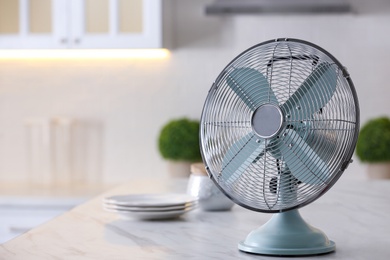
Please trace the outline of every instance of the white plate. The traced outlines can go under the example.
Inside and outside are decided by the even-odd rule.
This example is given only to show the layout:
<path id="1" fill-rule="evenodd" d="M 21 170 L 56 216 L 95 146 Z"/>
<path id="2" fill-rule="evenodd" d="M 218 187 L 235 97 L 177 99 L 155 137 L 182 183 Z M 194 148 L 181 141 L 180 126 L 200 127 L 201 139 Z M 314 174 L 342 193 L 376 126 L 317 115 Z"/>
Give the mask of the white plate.
<path id="1" fill-rule="evenodd" d="M 160 207 L 179 206 L 183 206 L 189 203 L 194 203 L 198 198 L 185 194 L 180 194 L 172 193 L 170 194 L 139 194 L 121 195 L 104 198 L 104 203 L 114 204 L 122 206 L 143 207 Z"/>
<path id="2" fill-rule="evenodd" d="M 162 212 L 134 212 L 126 211 L 114 210 L 105 208 L 106 211 L 113 212 L 117 213 L 121 218 L 126 220 L 131 219 L 153 220 L 169 219 L 176 218 L 188 212 L 193 209 L 193 208 L 182 210 L 177 210 Z"/>
<path id="3" fill-rule="evenodd" d="M 189 203 L 182 205 L 178 206 L 158 207 L 138 207 L 124 206 L 108 203 L 103 203 L 103 207 L 110 209 L 124 210 L 131 211 L 160 211 L 179 210 L 183 210 L 188 208 L 192 208 L 197 206 L 197 203 Z"/>

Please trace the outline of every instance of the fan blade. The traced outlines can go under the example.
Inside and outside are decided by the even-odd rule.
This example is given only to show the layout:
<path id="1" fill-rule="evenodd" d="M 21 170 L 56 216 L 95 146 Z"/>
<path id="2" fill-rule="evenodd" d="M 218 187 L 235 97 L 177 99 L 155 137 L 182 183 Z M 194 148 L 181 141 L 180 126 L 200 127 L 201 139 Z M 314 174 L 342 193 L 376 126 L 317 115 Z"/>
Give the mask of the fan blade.
<path id="1" fill-rule="evenodd" d="M 237 180 L 241 175 L 250 165 L 254 160 L 263 150 L 265 146 L 263 140 L 258 139 L 254 133 L 250 133 L 239 140 L 232 145 L 226 153 L 223 159 L 222 166 L 222 173 L 221 177 L 224 182 L 233 182 Z"/>
<path id="2" fill-rule="evenodd" d="M 267 80 L 263 74 L 256 70 L 251 68 L 237 68 L 227 75 L 226 81 L 229 86 L 240 98 L 250 109 L 254 110 L 262 104 L 267 103 L 273 103 L 278 104 L 276 97 L 269 85 Z"/>
<path id="3" fill-rule="evenodd" d="M 290 115 L 295 120 L 302 120 L 307 118 L 322 108 L 328 103 L 336 89 L 337 81 L 337 75 L 335 70 L 330 63 L 325 62 L 318 65 L 315 69 L 294 93 L 281 107 L 282 111 L 286 114 Z"/>
<path id="4" fill-rule="evenodd" d="M 311 184 L 315 185 L 318 184 L 322 184 L 326 182 L 329 175 L 329 170 L 326 164 L 320 157 L 300 136 L 295 130 L 291 129 L 286 129 L 280 140 L 279 144 L 279 148 L 284 160 L 285 161 L 293 176 L 303 183 Z"/>

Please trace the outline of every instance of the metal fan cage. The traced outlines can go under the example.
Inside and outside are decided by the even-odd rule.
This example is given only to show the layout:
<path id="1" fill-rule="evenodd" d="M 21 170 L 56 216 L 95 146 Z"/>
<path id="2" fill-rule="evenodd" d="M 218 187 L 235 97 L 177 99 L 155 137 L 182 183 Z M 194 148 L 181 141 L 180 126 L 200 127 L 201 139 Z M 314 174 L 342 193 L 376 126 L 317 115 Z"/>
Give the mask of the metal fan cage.
<path id="1" fill-rule="evenodd" d="M 212 86 L 207 97 L 202 114 L 200 135 L 203 160 L 210 176 L 224 193 L 239 205 L 256 211 L 267 212 L 281 212 L 301 207 L 315 200 L 327 191 L 336 182 L 350 162 L 356 144 L 359 128 L 359 107 L 355 89 L 347 71 L 330 53 L 315 45 L 305 41 L 294 39 L 279 39 L 261 43 L 243 52 L 224 68 Z M 316 152 L 326 165 L 328 170 L 327 174 L 319 179 L 309 173 L 303 173 L 306 179 L 302 182 L 289 173 L 283 157 L 276 156 L 279 139 L 271 141 L 266 138 L 264 152 L 260 155 L 253 154 L 246 162 L 245 170 L 237 179 L 231 181 L 221 178 L 223 173 L 223 159 L 225 155 L 232 146 L 245 146 L 247 141 L 246 136 L 257 138 L 253 130 L 251 119 L 256 108 L 263 103 L 275 103 L 278 107 L 284 104 L 311 74 L 315 68 L 326 61 L 337 74 L 336 89 L 325 106 L 311 115 L 304 115 L 304 108 L 296 108 L 292 114 L 285 114 L 280 135 L 290 128 L 299 128 L 301 138 Z M 271 100 L 267 91 L 262 92 L 258 98 L 262 102 L 246 102 L 230 88 L 227 82 L 229 75 L 235 68 L 249 68 L 257 70 L 264 75 L 276 97 L 276 102 Z M 318 88 L 318 92 L 314 97 L 321 96 L 324 89 Z M 296 160 L 301 160 L 300 155 L 295 153 Z M 314 185 L 310 178 L 316 179 Z M 294 152 L 294 148 L 290 143 L 290 148 Z M 303 163 L 314 163 L 309 161 Z"/>

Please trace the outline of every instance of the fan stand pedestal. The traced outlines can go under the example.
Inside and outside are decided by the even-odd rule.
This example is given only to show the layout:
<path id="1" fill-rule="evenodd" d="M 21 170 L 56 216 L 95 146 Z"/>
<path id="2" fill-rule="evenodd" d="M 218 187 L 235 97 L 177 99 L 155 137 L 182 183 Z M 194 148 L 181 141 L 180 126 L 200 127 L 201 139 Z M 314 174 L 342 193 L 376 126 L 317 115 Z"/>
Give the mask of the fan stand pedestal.
<path id="1" fill-rule="evenodd" d="M 320 230 L 313 227 L 306 223 L 301 216 L 298 210 L 293 210 L 276 214 L 266 223 L 258 229 L 254 230 L 247 236 L 245 240 L 240 242 L 238 246 L 239 250 L 250 253 L 268 255 L 294 256 L 299 255 L 314 255 L 328 253 L 335 250 L 335 243 L 329 240 L 325 234 Z"/>

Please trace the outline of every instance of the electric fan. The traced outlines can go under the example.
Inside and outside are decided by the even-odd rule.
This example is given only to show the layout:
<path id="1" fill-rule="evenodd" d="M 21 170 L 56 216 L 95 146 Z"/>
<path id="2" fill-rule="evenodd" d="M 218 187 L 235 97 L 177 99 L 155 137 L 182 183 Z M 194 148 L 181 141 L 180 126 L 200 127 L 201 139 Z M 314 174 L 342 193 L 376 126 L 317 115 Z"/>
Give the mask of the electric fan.
<path id="1" fill-rule="evenodd" d="M 243 52 L 227 65 L 217 78 L 209 92 L 202 112 L 200 134 L 202 157 L 209 175 L 226 196 L 241 206 L 258 212 L 276 213 L 267 223 L 250 233 L 238 246 L 240 250 L 251 253 L 271 255 L 310 255 L 326 253 L 335 250 L 335 243 L 329 240 L 323 232 L 307 224 L 301 217 L 297 209 L 314 201 L 332 187 L 350 163 L 359 132 L 359 109 L 357 95 L 347 70 L 330 53 L 311 43 L 295 39 L 278 39 L 258 44 Z"/>

